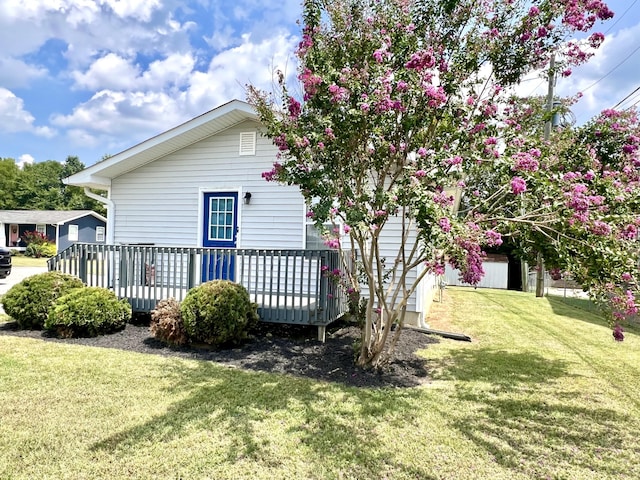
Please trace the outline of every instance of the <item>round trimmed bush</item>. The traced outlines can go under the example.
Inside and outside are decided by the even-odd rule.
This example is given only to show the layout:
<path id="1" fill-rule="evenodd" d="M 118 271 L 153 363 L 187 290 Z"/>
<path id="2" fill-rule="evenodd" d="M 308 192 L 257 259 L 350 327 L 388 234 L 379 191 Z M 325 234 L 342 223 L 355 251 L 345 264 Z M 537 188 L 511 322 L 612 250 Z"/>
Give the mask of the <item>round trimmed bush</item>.
<path id="1" fill-rule="evenodd" d="M 185 328 L 190 340 L 215 345 L 239 342 L 246 337 L 248 332 L 258 322 L 257 305 L 252 303 L 246 289 L 241 285 L 225 280 L 213 280 L 191 289 L 186 296 L 182 303 L 181 312 Z"/>
<path id="2" fill-rule="evenodd" d="M 58 298 L 50 311 L 44 327 L 48 330 L 53 332 L 60 337 L 76 337 L 80 336 L 91 337 L 116 331 L 125 327 L 127 320 L 131 318 L 131 307 L 126 300 L 119 300 L 113 291 L 99 287 L 88 287 L 74 290 Z"/>
<path id="3" fill-rule="evenodd" d="M 151 313 L 150 330 L 152 335 L 156 338 L 166 343 L 174 345 L 183 345 L 187 343 L 188 339 L 181 313 L 179 302 L 173 298 L 169 298 L 159 302 Z"/>
<path id="4" fill-rule="evenodd" d="M 22 329 L 42 329 L 47 318 L 50 310 L 56 299 L 74 289 L 84 287 L 83 282 L 76 277 L 58 272 L 47 272 L 26 278 L 11 288 L 2 298 L 3 307 L 6 313 L 15 320 Z"/>

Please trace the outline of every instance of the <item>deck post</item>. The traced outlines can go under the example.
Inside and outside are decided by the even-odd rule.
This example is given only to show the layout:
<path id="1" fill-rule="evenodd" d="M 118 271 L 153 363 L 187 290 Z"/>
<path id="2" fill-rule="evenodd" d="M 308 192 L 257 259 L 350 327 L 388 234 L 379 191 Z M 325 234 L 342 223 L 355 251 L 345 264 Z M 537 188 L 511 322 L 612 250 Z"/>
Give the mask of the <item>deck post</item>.
<path id="1" fill-rule="evenodd" d="M 322 325 L 323 326 L 318 326 L 318 341 L 325 343 L 326 337 L 326 326 Z"/>
<path id="2" fill-rule="evenodd" d="M 187 286 L 187 290 L 189 290 L 195 286 L 196 264 L 196 252 L 190 251 L 188 258 L 188 273 Z"/>
<path id="3" fill-rule="evenodd" d="M 80 246 L 82 247 L 78 249 L 78 276 L 81 281 L 86 284 L 87 282 L 87 259 L 88 257 L 87 250 L 84 246 Z"/>

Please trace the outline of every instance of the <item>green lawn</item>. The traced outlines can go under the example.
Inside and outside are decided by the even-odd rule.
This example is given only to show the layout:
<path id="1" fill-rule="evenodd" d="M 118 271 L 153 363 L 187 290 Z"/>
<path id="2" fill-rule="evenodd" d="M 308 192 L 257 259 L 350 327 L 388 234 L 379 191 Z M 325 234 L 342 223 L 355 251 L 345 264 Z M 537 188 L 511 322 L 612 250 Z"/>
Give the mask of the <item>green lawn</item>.
<path id="1" fill-rule="evenodd" d="M 640 335 L 629 331 L 625 342 L 616 344 L 597 316 L 555 298 L 537 299 L 529 294 L 502 291 L 447 288 L 443 303 L 433 305 L 433 327 L 464 332 L 472 336 L 472 344 L 443 340 L 422 353 L 433 378 L 427 386 L 409 389 L 358 389 L 278 375 L 248 372 L 207 363 L 0 336 L 0 478 L 19 479 L 141 478 L 146 479 L 527 479 L 640 479 L 640 370 Z"/>
<path id="2" fill-rule="evenodd" d="M 37 258 L 29 257 L 22 255 L 13 255 L 12 258 L 12 265 L 15 267 L 46 267 L 48 258 Z"/>

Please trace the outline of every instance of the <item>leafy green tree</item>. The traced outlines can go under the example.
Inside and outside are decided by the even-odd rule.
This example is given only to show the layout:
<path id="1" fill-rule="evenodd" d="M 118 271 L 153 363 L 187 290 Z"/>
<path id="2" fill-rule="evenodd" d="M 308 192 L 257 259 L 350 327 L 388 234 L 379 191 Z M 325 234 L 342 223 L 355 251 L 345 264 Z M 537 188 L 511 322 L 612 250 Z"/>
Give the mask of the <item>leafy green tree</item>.
<path id="1" fill-rule="evenodd" d="M 86 196 L 82 188 L 64 185 L 63 179 L 84 169 L 84 165 L 77 156 L 68 156 L 63 164 L 53 160 L 25 165 L 21 170 L 12 158 L 0 159 L 0 190 L 2 194 L 0 198 L 0 209 L 37 210 L 92 210 L 104 215 L 106 211 L 104 205 Z"/>
<path id="2" fill-rule="evenodd" d="M 16 189 L 17 180 L 19 173 L 19 169 L 16 164 L 14 159 L 8 158 L 0 158 L 0 192 L 3 192 L 0 196 L 0 209 L 8 210 L 9 209 L 16 209 L 18 205 L 14 193 Z"/>
<path id="3" fill-rule="evenodd" d="M 25 165 L 19 172 L 15 192 L 16 201 L 19 209 L 32 210 L 51 210 L 62 209 L 64 205 L 60 179 L 63 166 L 59 162 L 52 160 Z"/>
<path id="4" fill-rule="evenodd" d="M 70 186 L 63 183 L 64 178 L 84 170 L 85 166 L 77 156 L 68 156 L 63 165 L 61 173 L 60 183 L 63 194 L 63 201 L 66 209 L 75 210 L 92 210 L 106 216 L 106 210 L 103 204 L 86 196 L 82 187 Z M 98 192 L 99 195 L 104 192 Z"/>
<path id="5" fill-rule="evenodd" d="M 523 128 L 519 107 L 510 105 L 508 91 L 528 71 L 545 67 L 553 51 L 564 53 L 558 69 L 583 63 L 605 38 L 601 33 L 591 34 L 585 42 L 589 48 L 572 39 L 577 32 L 588 32 L 597 20 L 609 19 L 613 14 L 603 2 L 496 0 L 418 0 L 305 0 L 303 35 L 297 51 L 302 102 L 281 73 L 276 97 L 249 87 L 249 98 L 281 154 L 272 171 L 262 174 L 266 179 L 299 186 L 318 229 L 330 221 L 343 226 L 347 239 L 327 230 L 327 244 L 343 253 L 344 270 L 330 273 L 346 285 L 355 302 L 364 302 L 364 323 L 358 365 L 377 366 L 389 359 L 404 323 L 407 303 L 422 278 L 430 272 L 442 273 L 446 261 L 460 270 L 464 281 L 477 284 L 482 275 L 483 248 L 501 244 L 503 233 L 514 235 L 518 228 L 539 234 L 535 243 L 553 244 L 560 225 L 569 225 L 570 211 L 550 208 L 571 187 L 539 166 L 556 161 L 555 144 L 542 143 L 535 130 Z M 400 235 L 400 245 L 395 256 L 387 253 L 390 226 Z M 578 156 L 587 155 L 590 147 L 568 138 Z M 472 197 L 462 214 L 456 207 L 461 194 Z M 607 212 L 592 207 L 590 221 L 595 224 Z M 497 182 L 481 181 L 478 188 L 468 182 L 488 177 Z M 539 202 L 548 195 L 550 204 Z"/>

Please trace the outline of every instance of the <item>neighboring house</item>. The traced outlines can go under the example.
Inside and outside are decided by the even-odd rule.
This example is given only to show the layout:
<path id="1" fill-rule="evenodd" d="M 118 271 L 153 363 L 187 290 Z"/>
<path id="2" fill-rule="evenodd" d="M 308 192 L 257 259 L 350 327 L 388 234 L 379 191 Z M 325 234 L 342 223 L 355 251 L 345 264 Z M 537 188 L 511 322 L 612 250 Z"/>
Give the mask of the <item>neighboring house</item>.
<path id="1" fill-rule="evenodd" d="M 261 134 L 263 129 L 251 105 L 234 100 L 66 178 L 65 184 L 83 186 L 90 197 L 89 188 L 108 191 L 107 198 L 92 196 L 106 204 L 108 211 L 107 244 L 152 244 L 158 246 L 296 250 L 325 248 L 312 223 L 307 219 L 304 201 L 298 188 L 265 181 L 261 173 L 271 170 L 278 151 L 269 139 Z M 420 324 L 435 286 L 435 280 L 430 277 L 411 301 L 408 308 L 415 322 Z M 388 246 L 397 247 L 400 230 L 389 228 Z M 207 276 L 203 265 L 203 280 Z"/>
<path id="2" fill-rule="evenodd" d="M 26 244 L 23 239 L 25 232 L 36 231 L 46 235 L 49 241 L 56 244 L 58 253 L 77 242 L 86 243 L 106 243 L 106 218 L 90 210 L 51 211 L 43 210 L 0 210 L 0 247 L 6 247 L 10 249 L 25 250 Z"/>

